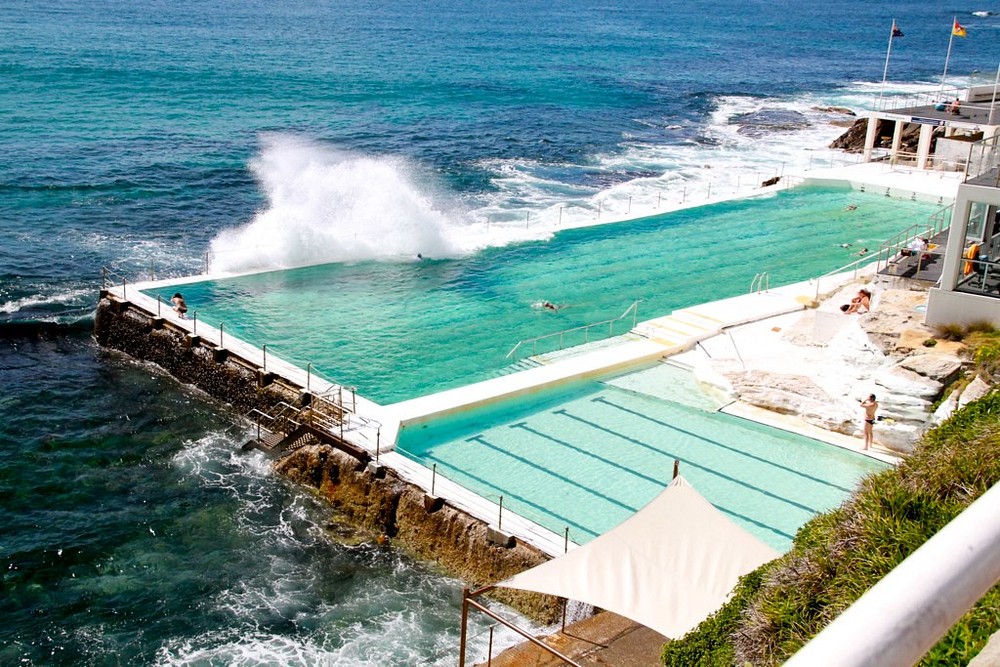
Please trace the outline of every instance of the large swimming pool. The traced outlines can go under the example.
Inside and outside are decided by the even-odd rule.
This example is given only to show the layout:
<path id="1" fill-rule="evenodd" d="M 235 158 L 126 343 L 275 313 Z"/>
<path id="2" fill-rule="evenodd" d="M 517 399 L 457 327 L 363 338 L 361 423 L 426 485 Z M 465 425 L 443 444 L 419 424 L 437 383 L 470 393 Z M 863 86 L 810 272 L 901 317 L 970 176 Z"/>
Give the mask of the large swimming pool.
<path id="1" fill-rule="evenodd" d="M 674 459 L 680 460 L 680 471 L 696 490 L 739 525 L 781 552 L 787 550 L 797 529 L 816 514 L 840 505 L 862 476 L 887 466 L 864 455 L 717 412 L 710 400 L 702 394 L 689 373 L 664 363 L 652 368 L 603 382 L 590 382 L 403 429 L 397 450 L 496 503 L 503 494 L 505 507 L 560 534 L 568 527 L 571 539 L 581 544 L 607 531 L 641 508 L 661 491 L 671 478 Z"/>
<path id="2" fill-rule="evenodd" d="M 848 263 L 862 247 L 877 249 L 881 240 L 929 217 L 938 207 L 927 203 L 896 199 L 839 188 L 801 187 L 759 197 L 712 204 L 628 222 L 561 231 L 552 239 L 491 248 L 460 259 L 334 264 L 199 282 L 181 288 L 197 318 L 250 342 L 303 367 L 308 363 L 329 380 L 358 387 L 359 393 L 379 403 L 390 403 L 494 377 L 510 364 L 505 355 L 519 340 L 619 316 L 637 299 L 639 320 L 664 315 L 677 308 L 745 293 L 757 272 L 768 271 L 772 286 L 806 280 Z M 532 306 L 545 299 L 563 307 L 556 312 Z M 146 292 L 168 299 L 174 289 L 164 287 Z M 624 322 L 615 334 L 629 329 Z"/>

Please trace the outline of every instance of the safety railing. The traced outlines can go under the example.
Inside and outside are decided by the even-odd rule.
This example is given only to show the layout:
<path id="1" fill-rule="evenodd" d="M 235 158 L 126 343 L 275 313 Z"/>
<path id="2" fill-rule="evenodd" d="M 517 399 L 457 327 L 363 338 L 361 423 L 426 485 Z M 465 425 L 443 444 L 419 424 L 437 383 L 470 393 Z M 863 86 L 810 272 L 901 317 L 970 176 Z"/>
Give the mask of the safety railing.
<path id="1" fill-rule="evenodd" d="M 1000 580 L 1000 522 L 995 521 L 1000 512 L 1000 485 L 995 485 L 974 502 L 886 575 L 785 663 L 785 667 L 810 667 L 816 665 L 906 667 L 917 664 L 928 650 L 984 595 Z"/>
<path id="2" fill-rule="evenodd" d="M 261 429 L 274 433 L 289 433 L 301 424 L 296 418 L 300 416 L 300 409 L 285 402 L 279 402 L 273 407 L 278 410 L 273 414 L 254 408 L 249 411 L 248 416 L 257 426 L 257 442 L 261 440 Z"/>
<path id="3" fill-rule="evenodd" d="M 923 170 L 960 172 L 964 172 L 967 164 L 967 159 L 946 158 L 933 155 L 926 155 Z M 894 152 L 889 149 L 882 149 L 881 160 L 887 162 L 892 167 L 918 167 L 920 154 L 910 151 L 898 150 Z"/>
<path id="4" fill-rule="evenodd" d="M 996 136 L 975 143 L 970 148 L 966 172 L 966 183 L 972 180 L 985 181 L 994 187 L 1000 187 L 1000 137 Z"/>
<path id="5" fill-rule="evenodd" d="M 898 109 L 931 106 L 935 106 L 943 101 L 946 103 L 964 96 L 967 89 L 963 87 L 961 88 L 950 87 L 946 89 L 938 89 L 913 93 L 885 95 L 880 95 L 874 98 L 871 110 L 878 111 L 886 111 Z"/>
<path id="6" fill-rule="evenodd" d="M 582 344 L 590 343 L 590 330 L 599 327 L 608 326 L 608 338 L 614 337 L 614 323 L 625 320 L 631 312 L 632 318 L 631 328 L 635 327 L 637 320 L 637 309 L 640 301 L 638 300 L 631 304 L 621 316 L 589 324 L 578 326 L 532 338 L 519 341 L 504 357 L 510 359 L 520 350 L 530 345 L 531 351 L 530 356 L 537 354 L 538 342 L 558 338 L 558 345 L 552 349 L 546 351 L 551 352 L 566 348 L 565 341 L 567 336 L 582 332 L 583 336 Z M 573 346 L 581 344 L 580 342 L 573 342 Z"/>
<path id="7" fill-rule="evenodd" d="M 939 209 L 928 218 L 927 222 L 914 224 L 882 242 L 877 257 L 877 271 L 881 272 L 889 267 L 891 263 L 898 259 L 903 251 L 907 250 L 914 239 L 921 238 L 931 239 L 941 234 L 950 227 L 953 205 L 949 205 Z"/>
<path id="8" fill-rule="evenodd" d="M 344 432 L 349 431 L 366 442 L 369 447 L 377 450 L 380 445 L 381 424 L 375 420 L 357 415 L 357 400 L 356 389 L 326 380 L 316 373 L 311 362 L 306 365 L 304 388 L 310 394 L 317 378 L 326 387 L 313 398 L 323 413 L 314 418 L 328 432 L 343 439 Z M 199 320 L 197 311 L 192 310 L 186 318 L 172 317 L 164 319 L 163 325 L 178 331 L 186 332 L 198 337 L 204 345 L 228 352 L 232 358 L 267 373 L 277 367 L 285 369 L 283 374 L 293 376 L 300 368 L 280 358 L 265 343 L 258 348 L 231 336 L 226 337 L 224 322 L 219 322 L 217 328 Z M 124 301 L 155 299 L 155 306 L 144 304 L 136 306 L 158 318 L 173 312 L 173 306 L 165 301 L 162 295 L 151 296 L 135 289 L 126 277 L 107 267 L 102 267 L 102 290 Z M 258 425 L 269 430 L 283 430 L 273 421 L 282 417 L 257 411 Z M 294 407 L 284 403 L 286 410 Z M 292 381 L 297 388 L 299 383 Z"/>

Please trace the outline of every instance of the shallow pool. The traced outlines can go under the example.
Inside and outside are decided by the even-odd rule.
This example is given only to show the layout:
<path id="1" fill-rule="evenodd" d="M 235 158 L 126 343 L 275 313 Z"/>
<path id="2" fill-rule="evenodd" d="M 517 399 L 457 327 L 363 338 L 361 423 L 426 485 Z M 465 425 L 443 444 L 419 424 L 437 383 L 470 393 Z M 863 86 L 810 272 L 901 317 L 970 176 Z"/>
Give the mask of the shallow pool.
<path id="1" fill-rule="evenodd" d="M 571 539 L 581 544 L 601 534 L 632 515 L 660 492 L 671 478 L 674 460 L 679 460 L 681 474 L 715 506 L 752 534 L 780 551 L 787 550 L 797 529 L 816 514 L 838 506 L 863 476 L 887 466 L 861 454 L 720 413 L 687 372 L 663 363 L 650 369 L 606 382 L 593 382 L 514 401 L 427 424 L 402 429 L 397 450 L 487 498 L 498 501 L 501 494 L 506 507 L 560 534 L 568 527 Z"/>
<path id="2" fill-rule="evenodd" d="M 561 231 L 553 239 L 491 248 L 461 259 L 326 265 L 201 282 L 182 287 L 190 309 L 202 320 L 248 341 L 303 367 L 311 362 L 315 371 L 338 383 L 356 386 L 361 394 L 379 403 L 390 403 L 487 379 L 505 371 L 510 362 L 505 356 L 519 340 L 620 316 L 637 299 L 639 319 L 649 319 L 682 307 L 746 293 L 757 271 L 768 271 L 772 286 L 806 280 L 849 263 L 863 246 L 876 251 L 881 240 L 927 218 L 937 207 L 926 203 L 887 198 L 843 188 L 804 187 L 753 198 L 724 202 L 627 222 Z M 532 306 L 545 299 L 561 306 L 556 312 Z M 164 287 L 146 292 L 168 298 L 175 289 Z M 631 328 L 631 317 L 611 332 L 618 335 Z"/>

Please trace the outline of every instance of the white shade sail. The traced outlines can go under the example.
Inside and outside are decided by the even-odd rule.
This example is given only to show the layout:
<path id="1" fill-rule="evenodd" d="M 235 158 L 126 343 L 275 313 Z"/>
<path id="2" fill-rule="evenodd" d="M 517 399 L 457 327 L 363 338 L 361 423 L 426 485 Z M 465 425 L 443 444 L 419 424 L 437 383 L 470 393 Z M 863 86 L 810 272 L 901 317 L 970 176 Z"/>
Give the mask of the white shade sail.
<path id="1" fill-rule="evenodd" d="M 695 491 L 682 477 L 677 476 L 663 492 L 637 513 L 607 533 L 561 556 L 496 584 L 500 587 L 528 590 L 585 602 L 633 620 L 669 638 L 681 637 L 724 603 L 740 577 L 780 554 L 735 524 Z"/>

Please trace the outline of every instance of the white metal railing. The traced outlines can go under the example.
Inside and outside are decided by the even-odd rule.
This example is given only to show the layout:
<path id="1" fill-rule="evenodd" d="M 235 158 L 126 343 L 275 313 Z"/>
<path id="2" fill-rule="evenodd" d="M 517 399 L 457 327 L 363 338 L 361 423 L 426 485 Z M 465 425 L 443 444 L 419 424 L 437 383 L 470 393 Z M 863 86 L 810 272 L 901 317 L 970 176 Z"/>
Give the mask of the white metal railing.
<path id="1" fill-rule="evenodd" d="M 990 489 L 891 571 L 785 663 L 785 667 L 909 667 L 917 663 L 924 655 L 974 604 L 1000 580 L 1000 483 Z"/>
<path id="2" fill-rule="evenodd" d="M 758 272 L 752 281 L 750 286 L 749 293 L 754 293 L 755 289 L 757 293 L 765 292 L 769 292 L 769 274 L 766 272 Z"/>
<path id="3" fill-rule="evenodd" d="M 925 238 L 930 239 L 942 233 L 950 227 L 953 205 L 949 205 L 939 209 L 929 217 L 927 223 L 919 223 L 913 225 L 882 242 L 877 258 L 878 262 L 877 272 L 887 268 L 902 250 L 909 248 L 909 244 L 916 238 Z"/>
<path id="4" fill-rule="evenodd" d="M 994 185 L 1000 188 L 1000 137 L 994 136 L 971 145 L 966 173 L 966 182 L 972 179 L 978 178 L 992 171 L 997 171 Z"/>
<path id="5" fill-rule="evenodd" d="M 505 358 L 509 359 L 520 349 L 530 344 L 532 349 L 531 356 L 535 355 L 537 351 L 537 342 L 558 337 L 559 341 L 557 350 L 565 348 L 564 341 L 565 335 L 582 331 L 584 336 L 584 344 L 589 342 L 589 332 L 591 328 L 608 325 L 609 329 L 608 337 L 613 336 L 613 324 L 622 320 L 632 313 L 632 329 L 637 323 L 637 308 L 640 301 L 638 300 L 632 303 L 621 316 L 602 321 L 571 328 L 520 341 L 506 354 Z M 573 343 L 577 345 L 581 343 Z"/>

